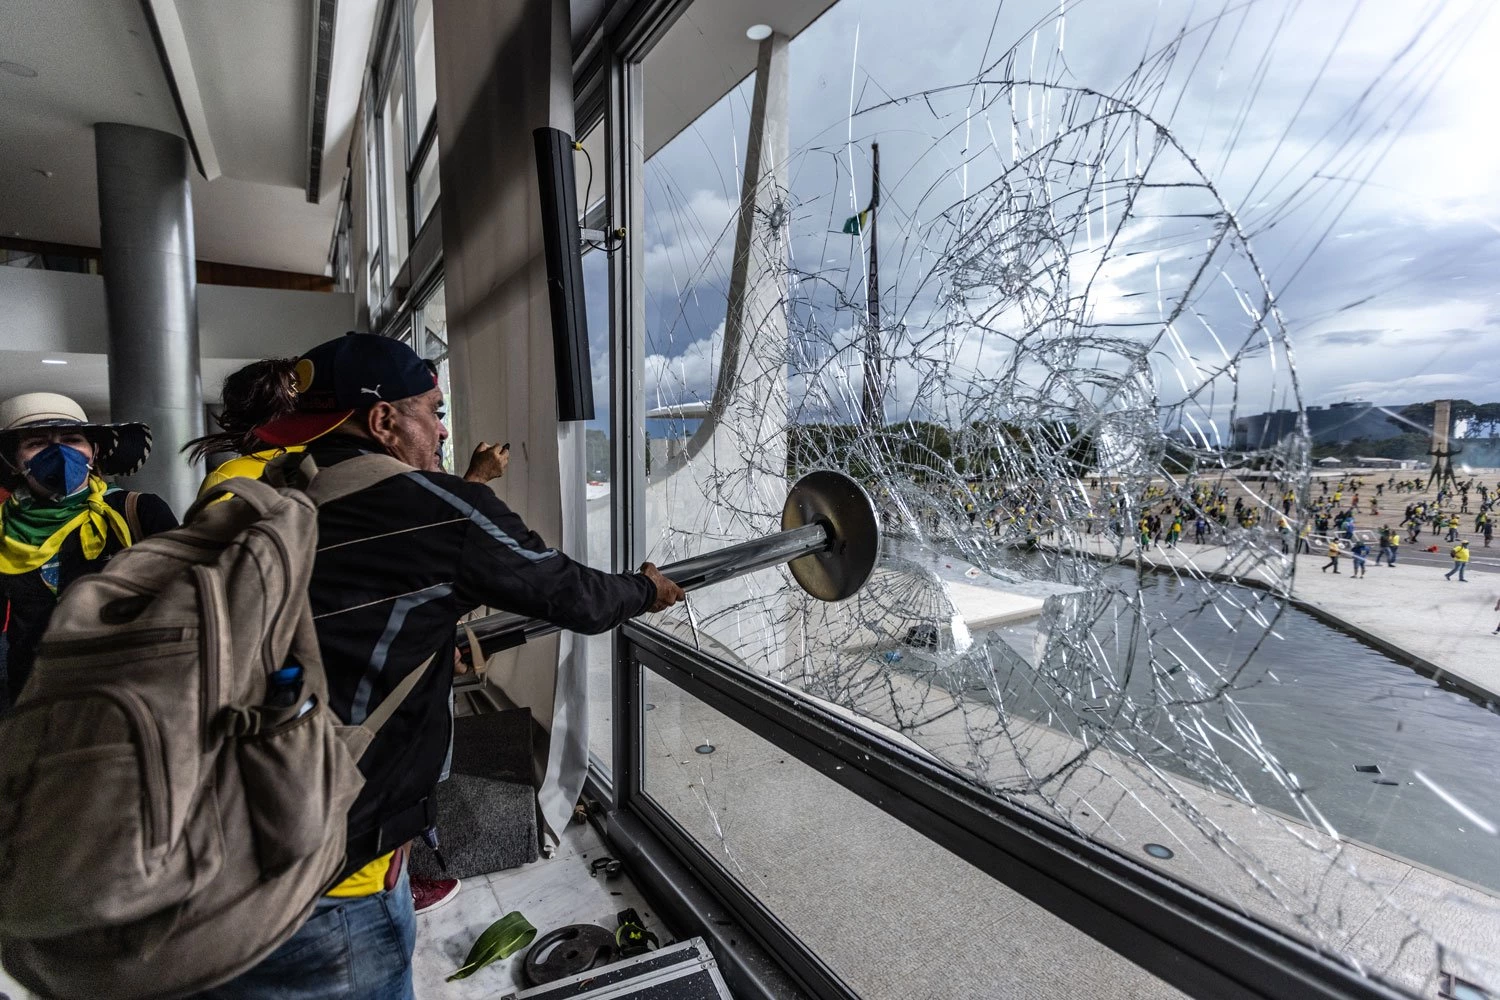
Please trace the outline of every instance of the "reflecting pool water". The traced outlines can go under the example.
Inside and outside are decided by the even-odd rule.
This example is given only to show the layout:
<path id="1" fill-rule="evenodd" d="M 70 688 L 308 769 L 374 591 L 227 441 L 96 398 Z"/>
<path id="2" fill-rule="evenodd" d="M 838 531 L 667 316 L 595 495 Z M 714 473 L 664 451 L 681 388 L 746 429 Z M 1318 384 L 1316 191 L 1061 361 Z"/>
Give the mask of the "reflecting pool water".
<path id="1" fill-rule="evenodd" d="M 1152 641 L 1176 646 L 1182 655 L 1202 655 L 1224 664 L 1244 664 L 1216 727 L 1205 735 L 1256 803 L 1291 813 L 1288 789 L 1255 755 L 1270 751 L 1341 836 L 1493 890 L 1500 890 L 1500 840 L 1484 825 L 1497 821 L 1494 804 L 1500 801 L 1500 716 L 1436 684 L 1378 650 L 1298 609 L 1284 608 L 1267 639 L 1257 630 L 1230 634 L 1213 610 L 1194 611 L 1209 602 L 1204 583 L 1163 574 L 1137 575 L 1122 567 L 1105 574 L 1122 601 L 1140 596 L 1146 617 L 1173 621 L 1176 635 L 1156 635 Z M 1046 723 L 1056 710 L 1024 683 L 1008 684 L 1011 711 Z M 1125 692 L 1136 699 L 1149 698 L 1150 673 L 1138 672 L 1125 679 Z M 962 575 L 966 565 L 953 561 L 939 568 L 944 577 L 973 586 L 986 581 Z M 1183 777 L 1198 777 L 1168 753 L 1153 756 L 1153 762 Z M 1253 753 L 1231 736 L 1248 721 L 1260 739 Z M 1013 643 L 1026 640 L 1027 625 L 1006 629 Z M 1211 585 L 1221 597 L 1225 584 Z"/>

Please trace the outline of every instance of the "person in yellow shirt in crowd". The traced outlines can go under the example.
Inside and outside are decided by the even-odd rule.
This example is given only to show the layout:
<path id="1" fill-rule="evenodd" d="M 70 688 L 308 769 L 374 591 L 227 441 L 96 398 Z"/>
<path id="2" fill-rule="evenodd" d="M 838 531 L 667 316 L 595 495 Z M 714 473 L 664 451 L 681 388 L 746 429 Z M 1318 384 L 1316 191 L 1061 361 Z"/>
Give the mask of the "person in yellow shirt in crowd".
<path id="1" fill-rule="evenodd" d="M 1465 573 L 1470 557 L 1469 549 L 1465 541 L 1459 540 L 1450 553 L 1453 563 L 1453 568 L 1445 575 L 1445 579 L 1449 580 L 1453 577 L 1454 573 L 1458 574 L 1459 582 L 1466 582 Z"/>
<path id="2" fill-rule="evenodd" d="M 200 493 L 231 478 L 260 478 L 267 463 L 280 454 L 303 451 L 302 445 L 286 448 L 268 447 L 257 439 L 253 432 L 256 426 L 295 407 L 296 391 L 293 370 L 297 359 L 267 359 L 251 363 L 226 377 L 222 385 L 222 411 L 214 417 L 221 430 L 190 441 L 183 449 L 192 462 L 209 461 L 211 469 L 200 488 Z"/>
<path id="3" fill-rule="evenodd" d="M 1335 539 L 1330 539 L 1328 545 L 1327 554 L 1329 558 L 1329 562 L 1320 568 L 1325 572 L 1331 568 L 1336 575 L 1340 573 L 1339 566 L 1339 558 L 1342 551 L 1339 542 Z"/>

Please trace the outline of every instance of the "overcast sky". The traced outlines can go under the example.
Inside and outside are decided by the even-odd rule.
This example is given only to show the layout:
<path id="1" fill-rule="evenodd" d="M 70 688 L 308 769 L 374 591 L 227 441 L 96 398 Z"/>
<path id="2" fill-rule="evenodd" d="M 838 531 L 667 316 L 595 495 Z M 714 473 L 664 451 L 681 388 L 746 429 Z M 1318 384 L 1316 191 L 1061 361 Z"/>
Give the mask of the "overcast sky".
<path id="1" fill-rule="evenodd" d="M 857 317 L 836 300 L 862 296 L 861 242 L 836 231 L 869 197 L 869 140 L 880 141 L 882 162 L 881 275 L 887 320 L 900 319 L 907 343 L 936 328 L 949 343 L 950 391 L 967 392 L 1015 360 L 1006 333 L 1025 329 L 1043 299 L 1089 325 L 1122 321 L 1137 340 L 1158 339 L 1176 300 L 1190 304 L 1151 362 L 1163 399 L 1174 400 L 1202 382 L 1223 341 L 1230 355 L 1261 334 L 1252 315 L 1268 289 L 1285 320 L 1305 405 L 1359 397 L 1390 404 L 1446 396 L 1497 399 L 1500 260 L 1500 150 L 1493 127 L 1493 57 L 1500 48 L 1500 23 L 1487 2 L 1402 0 L 1202 3 L 1167 0 L 1069 0 L 1065 3 L 957 0 L 841 0 L 790 47 L 790 245 L 793 270 L 801 276 L 799 325 L 815 317 L 830 341 L 852 337 Z M 751 92 L 748 80 L 655 155 L 647 168 L 647 404 L 708 397 L 718 350 Z M 1237 389 L 1241 414 L 1294 396 L 1285 364 L 1263 349 L 1239 360 L 1204 412 L 1219 418 Z M 956 248 L 1018 263 L 1027 292 L 970 280 L 942 257 Z M 915 367 L 896 376 L 888 413 L 935 386 Z M 1101 157 L 1088 182 L 1060 170 L 1059 158 Z M 1049 250 L 1025 236 L 1028 211 L 1055 237 Z M 963 229 L 985 209 L 1005 216 L 991 231 Z M 1048 151 L 1053 166 L 1038 178 L 1017 167 Z M 1049 284 L 1059 256 L 1069 259 L 1070 285 Z M 1126 215 L 1131 179 L 1191 187 L 1138 189 Z M 603 346 L 603 302 L 590 300 L 596 342 Z M 990 335 L 963 329 L 976 314 L 990 318 Z M 1214 243 L 1215 228 L 1232 217 L 1234 232 Z"/>

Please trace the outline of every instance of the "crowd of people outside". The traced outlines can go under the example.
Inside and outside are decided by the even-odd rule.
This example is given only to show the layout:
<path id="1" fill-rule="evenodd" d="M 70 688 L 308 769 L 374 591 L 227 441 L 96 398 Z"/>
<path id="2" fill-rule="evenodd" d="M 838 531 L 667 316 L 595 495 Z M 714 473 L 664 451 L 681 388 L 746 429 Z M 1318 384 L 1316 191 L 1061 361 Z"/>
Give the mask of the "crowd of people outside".
<path id="1" fill-rule="evenodd" d="M 1446 547 L 1460 579 L 1459 564 L 1468 562 L 1471 545 L 1489 549 L 1494 538 L 1500 480 L 1492 486 L 1476 476 L 1432 489 L 1426 480 L 1349 473 L 1316 479 L 1305 498 L 1291 484 L 1275 479 L 1147 484 L 1133 496 L 1124 484 L 1101 476 L 1089 479 L 1086 489 L 1058 491 L 1027 483 L 1005 484 L 982 482 L 919 491 L 930 504 L 920 526 L 935 533 L 957 532 L 995 539 L 1005 544 L 1030 543 L 1055 537 L 1063 529 L 1126 540 L 1143 550 L 1174 549 L 1187 541 L 1199 546 L 1223 544 L 1234 532 L 1270 531 L 1283 556 L 1331 554 L 1330 543 L 1337 540 L 1340 554 L 1361 559 L 1360 577 L 1373 551 L 1375 566 L 1396 567 L 1403 545 L 1417 546 L 1427 532 L 1429 553 Z M 900 533 L 905 513 L 886 487 L 876 490 L 894 533 Z M 965 521 L 950 524 L 944 511 L 961 505 Z"/>
<path id="2" fill-rule="evenodd" d="M 1445 555 L 1449 568 L 1443 580 L 1467 584 L 1474 549 L 1491 549 L 1500 497 L 1500 480 L 1492 482 L 1476 474 L 1444 482 L 1355 471 L 1315 477 L 1303 496 L 1292 482 L 1276 478 L 1230 477 L 1214 482 L 1190 479 L 1180 482 L 1157 480 L 1133 489 L 1114 477 L 1091 477 L 1074 489 L 1050 490 L 1034 483 L 1004 484 L 977 482 L 944 488 L 965 513 L 967 522 L 948 523 L 941 491 L 927 495 L 938 502 L 920 522 L 935 533 L 958 532 L 974 542 L 1029 546 L 1056 544 L 1067 532 L 1112 540 L 1119 551 L 1171 551 L 1188 544 L 1211 547 L 1256 536 L 1288 558 L 1317 556 L 1323 573 L 1365 579 L 1371 566 L 1391 569 L 1415 562 L 1403 550 L 1425 553 L 1418 563 L 1431 567 L 1433 554 Z M 888 490 L 879 492 L 890 513 L 899 515 Z"/>
<path id="3" fill-rule="evenodd" d="M 1473 477 L 1435 488 L 1422 479 L 1379 478 L 1352 473 L 1317 479 L 1304 499 L 1289 485 L 1275 481 L 1239 483 L 1241 494 L 1230 503 L 1228 486 L 1189 482 L 1179 487 L 1151 484 L 1133 501 L 1120 486 L 1094 480 L 1100 507 L 1109 512 L 1096 529 L 1124 538 L 1121 513 L 1134 507 L 1138 513 L 1129 536 L 1140 550 L 1177 548 L 1190 527 L 1195 545 L 1223 544 L 1234 531 L 1254 531 L 1271 524 L 1280 553 L 1287 556 L 1322 554 L 1326 559 L 1322 571 L 1340 574 L 1340 557 L 1351 557 L 1354 578 L 1366 576 L 1372 550 L 1374 565 L 1393 568 L 1399 564 L 1402 545 L 1419 546 L 1427 534 L 1426 552 L 1446 552 L 1453 565 L 1444 578 L 1466 583 L 1472 545 L 1490 549 L 1493 540 L 1500 487 Z M 1086 535 L 1096 532 L 1095 520 L 1086 517 L 1082 526 Z"/>

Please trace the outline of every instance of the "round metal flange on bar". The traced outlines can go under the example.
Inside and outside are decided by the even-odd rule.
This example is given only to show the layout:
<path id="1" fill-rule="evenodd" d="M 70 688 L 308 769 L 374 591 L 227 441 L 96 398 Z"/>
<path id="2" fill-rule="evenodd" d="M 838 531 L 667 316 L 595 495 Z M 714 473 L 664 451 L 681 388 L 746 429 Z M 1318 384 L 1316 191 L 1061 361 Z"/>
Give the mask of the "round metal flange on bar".
<path id="1" fill-rule="evenodd" d="M 844 474 L 829 470 L 820 470 L 806 474 L 792 487 L 783 509 L 782 529 L 788 531 L 815 523 L 823 523 L 831 535 L 828 549 L 795 558 L 787 564 L 795 580 L 809 595 L 826 602 L 838 602 L 853 596 L 867 582 L 877 562 L 881 546 L 881 532 L 878 513 L 872 500 L 860 484 Z"/>

